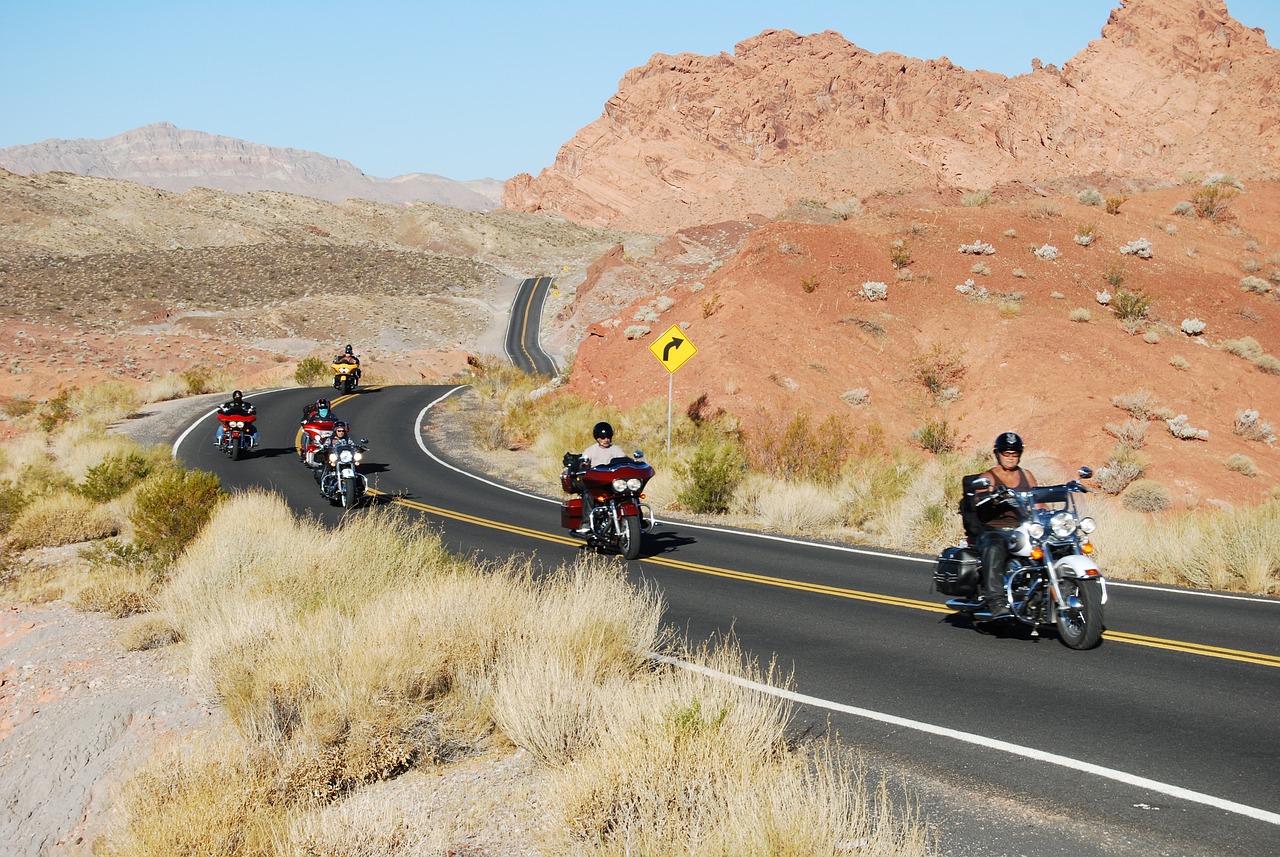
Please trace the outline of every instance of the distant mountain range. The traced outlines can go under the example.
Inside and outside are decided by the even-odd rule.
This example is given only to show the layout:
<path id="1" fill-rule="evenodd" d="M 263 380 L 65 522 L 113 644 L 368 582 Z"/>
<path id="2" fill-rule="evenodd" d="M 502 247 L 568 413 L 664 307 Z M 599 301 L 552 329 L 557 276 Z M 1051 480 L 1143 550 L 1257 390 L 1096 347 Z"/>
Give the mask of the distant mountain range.
<path id="1" fill-rule="evenodd" d="M 20 175 L 58 171 L 78 175 L 121 179 L 180 193 L 197 186 L 233 192 L 280 191 L 336 202 L 359 199 L 389 204 L 436 203 L 468 211 L 485 211 L 500 207 L 504 182 L 492 179 L 457 181 L 433 174 L 414 173 L 386 179 L 368 175 L 347 161 L 300 149 L 271 147 L 229 137 L 178 128 L 169 122 L 159 122 L 104 139 L 57 140 L 0 148 L 0 167 Z"/>

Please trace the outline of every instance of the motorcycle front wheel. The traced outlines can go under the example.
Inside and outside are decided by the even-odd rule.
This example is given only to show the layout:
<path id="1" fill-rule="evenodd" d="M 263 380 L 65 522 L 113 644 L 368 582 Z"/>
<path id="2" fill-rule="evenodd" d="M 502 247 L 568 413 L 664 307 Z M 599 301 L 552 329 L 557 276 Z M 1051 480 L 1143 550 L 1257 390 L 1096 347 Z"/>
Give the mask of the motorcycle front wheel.
<path id="1" fill-rule="evenodd" d="M 354 479 L 349 479 L 342 485 L 342 504 L 344 508 L 353 508 L 357 502 L 356 484 Z"/>
<path id="2" fill-rule="evenodd" d="M 1065 603 L 1057 605 L 1056 624 L 1061 641 L 1067 646 L 1076 650 L 1084 650 L 1093 648 L 1100 644 L 1104 627 L 1103 610 L 1100 586 L 1096 581 L 1084 581 L 1071 578 L 1065 578 L 1060 581 L 1060 587 Z"/>
<path id="3" fill-rule="evenodd" d="M 640 556 L 641 548 L 641 526 L 639 516 L 630 515 L 623 518 L 623 527 L 619 539 L 619 549 L 627 560 L 635 560 Z"/>
<path id="4" fill-rule="evenodd" d="M 241 445 L 238 439 L 233 439 L 228 445 L 228 452 L 232 460 L 235 461 L 239 460 L 241 456 Z"/>

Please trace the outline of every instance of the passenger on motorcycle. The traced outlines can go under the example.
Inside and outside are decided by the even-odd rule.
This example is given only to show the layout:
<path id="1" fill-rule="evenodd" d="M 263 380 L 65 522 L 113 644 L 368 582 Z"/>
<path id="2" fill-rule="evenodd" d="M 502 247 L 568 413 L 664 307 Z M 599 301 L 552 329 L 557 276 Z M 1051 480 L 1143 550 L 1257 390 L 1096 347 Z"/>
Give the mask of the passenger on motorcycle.
<path id="1" fill-rule="evenodd" d="M 352 373 L 353 377 L 358 381 L 361 375 L 360 364 L 360 360 L 358 356 L 354 355 L 351 343 L 347 344 L 343 352 L 335 357 L 333 363 L 352 365 L 356 367 Z"/>
<path id="2" fill-rule="evenodd" d="M 581 460 L 587 468 L 607 465 L 615 460 L 628 458 L 627 454 L 613 445 L 614 430 L 610 423 L 602 421 L 594 425 L 592 433 L 596 441 L 579 456 Z M 580 534 L 591 533 L 591 510 L 594 505 L 594 499 L 589 492 L 583 491 L 582 522 L 576 532 Z"/>
<path id="3" fill-rule="evenodd" d="M 995 440 L 993 450 L 997 464 L 982 475 L 991 480 L 991 488 L 976 493 L 974 498 L 965 497 L 961 504 L 961 515 L 970 544 L 981 552 L 982 585 L 986 609 L 992 620 L 1005 618 L 1011 615 L 1003 587 L 1003 577 L 1009 554 L 1008 533 L 1022 522 L 1018 510 L 1006 503 L 994 501 L 978 505 L 974 501 L 986 494 L 1004 487 L 1023 492 L 1037 486 L 1034 474 L 1020 466 L 1024 443 L 1016 433 L 1009 431 L 1001 434 Z"/>
<path id="4" fill-rule="evenodd" d="M 327 420 L 332 418 L 329 401 L 324 398 L 320 398 L 316 402 L 309 404 L 304 407 L 304 413 L 301 422 L 304 423 L 316 420 Z"/>
<path id="5" fill-rule="evenodd" d="M 234 390 L 231 400 L 223 403 L 218 410 L 220 414 L 238 414 L 251 415 L 256 414 L 255 406 L 245 401 L 241 390 Z M 245 428 L 253 446 L 258 446 L 258 432 L 255 424 L 249 423 Z M 225 430 L 225 425 L 220 421 L 216 434 L 215 445 L 220 447 Z"/>

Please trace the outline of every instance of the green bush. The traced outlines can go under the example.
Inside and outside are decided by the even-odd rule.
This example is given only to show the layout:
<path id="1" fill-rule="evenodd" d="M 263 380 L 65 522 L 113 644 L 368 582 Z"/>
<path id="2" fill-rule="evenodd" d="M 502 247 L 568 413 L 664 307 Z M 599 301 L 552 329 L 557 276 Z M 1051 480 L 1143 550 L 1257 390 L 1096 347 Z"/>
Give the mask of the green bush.
<path id="1" fill-rule="evenodd" d="M 948 423 L 946 419 L 939 419 L 929 421 L 911 432 L 910 436 L 911 440 L 927 451 L 937 454 L 956 451 L 958 443 L 955 428 Z"/>
<path id="2" fill-rule="evenodd" d="M 180 376 L 187 389 L 187 394 L 193 396 L 216 392 L 212 382 L 211 375 L 207 369 L 196 367 L 183 371 Z"/>
<path id="3" fill-rule="evenodd" d="M 0 480 L 0 536 L 5 535 L 20 512 L 32 500 L 31 496 L 22 490 L 19 483 L 8 480 Z"/>
<path id="4" fill-rule="evenodd" d="M 135 543 L 163 559 L 171 561 L 179 555 L 188 543 L 196 537 L 210 518 L 217 504 L 224 497 L 217 475 L 200 471 L 171 470 L 151 476 L 139 489 L 131 519 L 135 529 Z"/>
<path id="5" fill-rule="evenodd" d="M 701 513 L 722 514 L 728 511 L 734 492 L 746 474 L 746 461 L 738 447 L 731 442 L 715 442 L 703 441 L 697 448 L 690 463 L 680 468 L 681 475 L 688 479 L 688 485 L 677 493 L 677 500 L 692 512 Z"/>
<path id="6" fill-rule="evenodd" d="M 330 365 L 327 361 L 314 356 L 300 359 L 294 374 L 295 382 L 304 387 L 319 386 L 329 381 Z"/>
<path id="7" fill-rule="evenodd" d="M 100 502 L 106 502 L 120 496 L 151 473 L 153 465 L 146 457 L 135 451 L 107 455 L 102 462 L 88 469 L 82 483 L 76 488 L 77 492 L 86 498 Z"/>
<path id="8" fill-rule="evenodd" d="M 1171 501 L 1168 489 L 1160 483 L 1149 479 L 1138 479 L 1131 484 L 1125 492 L 1122 499 L 1122 505 L 1131 511 L 1148 512 L 1161 511 L 1170 507 Z"/>
<path id="9" fill-rule="evenodd" d="M 1117 317 L 1124 321 L 1134 321 L 1146 317 L 1152 300 L 1142 290 L 1133 290 L 1121 289 L 1116 293 L 1111 302 L 1112 307 Z"/>
<path id="10" fill-rule="evenodd" d="M 71 398 L 72 390 L 64 389 L 47 401 L 41 409 L 37 419 L 40 428 L 46 432 L 52 432 L 60 426 L 70 420 L 73 415 L 71 404 Z"/>

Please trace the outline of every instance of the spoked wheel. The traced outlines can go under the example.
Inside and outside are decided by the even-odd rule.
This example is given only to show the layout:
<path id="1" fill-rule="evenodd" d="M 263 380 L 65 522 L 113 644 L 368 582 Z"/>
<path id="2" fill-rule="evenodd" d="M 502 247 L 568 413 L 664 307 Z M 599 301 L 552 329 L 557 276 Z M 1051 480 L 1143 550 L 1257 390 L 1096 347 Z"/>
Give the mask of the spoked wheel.
<path id="1" fill-rule="evenodd" d="M 619 539 L 619 549 L 627 560 L 635 560 L 640 556 L 641 548 L 641 527 L 639 517 L 635 515 L 628 515 L 623 520 L 623 529 Z"/>
<path id="2" fill-rule="evenodd" d="M 1100 644 L 1104 626 L 1100 584 L 1094 581 L 1083 581 L 1065 577 L 1060 582 L 1060 588 L 1065 603 L 1057 605 L 1056 623 L 1061 641 L 1068 647 L 1078 650 L 1091 649 Z"/>

